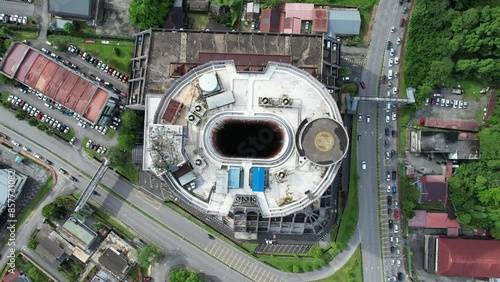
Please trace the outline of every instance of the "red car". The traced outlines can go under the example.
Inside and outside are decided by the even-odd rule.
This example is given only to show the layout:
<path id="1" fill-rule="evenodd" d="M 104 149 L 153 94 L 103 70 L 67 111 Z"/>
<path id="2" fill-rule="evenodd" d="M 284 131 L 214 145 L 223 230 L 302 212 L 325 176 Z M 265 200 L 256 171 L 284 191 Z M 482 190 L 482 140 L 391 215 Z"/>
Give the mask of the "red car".
<path id="1" fill-rule="evenodd" d="M 36 117 L 40 120 L 43 118 L 44 114 L 42 113 L 38 113 L 40 114 Z"/>
<path id="2" fill-rule="evenodd" d="M 108 74 L 111 74 L 112 73 L 114 69 L 113 68 L 109 68 L 108 70 Z"/>
<path id="3" fill-rule="evenodd" d="M 381 81 L 382 84 L 385 84 L 387 80 L 387 76 L 385 75 L 383 75 Z"/>
<path id="4" fill-rule="evenodd" d="M 401 18 L 400 21 L 400 27 L 403 27 L 405 23 L 405 19 L 403 18 Z"/>
<path id="5" fill-rule="evenodd" d="M 128 81 L 128 77 L 125 75 L 122 80 L 123 83 L 126 83 Z"/>
<path id="6" fill-rule="evenodd" d="M 397 211 L 394 211 L 394 218 L 397 219 L 399 218 L 399 211 L 395 210 Z"/>
<path id="7" fill-rule="evenodd" d="M 366 86 L 365 83 L 362 81 L 361 80 L 360 84 L 363 90 L 364 88 L 365 90 Z"/>

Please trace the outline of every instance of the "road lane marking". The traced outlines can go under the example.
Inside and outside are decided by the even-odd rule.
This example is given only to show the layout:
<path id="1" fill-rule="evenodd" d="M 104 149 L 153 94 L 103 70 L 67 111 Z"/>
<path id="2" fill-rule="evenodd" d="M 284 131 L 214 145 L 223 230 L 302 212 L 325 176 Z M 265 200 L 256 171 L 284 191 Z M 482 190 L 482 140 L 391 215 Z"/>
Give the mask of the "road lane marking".
<path id="1" fill-rule="evenodd" d="M 224 245 L 221 249 L 220 247 L 220 252 L 218 252 L 219 250 L 216 252 L 214 254 L 215 257 L 219 258 L 220 255 L 224 253 L 225 249 L 226 249 Z"/>
<path id="2" fill-rule="evenodd" d="M 232 255 L 232 252 L 228 249 L 225 253 L 223 257 L 222 256 L 221 261 L 225 261 L 225 259 L 228 254 L 231 255 Z"/>
<path id="3" fill-rule="evenodd" d="M 259 279 L 255 279 L 258 278 L 263 269 L 264 268 L 259 268 L 259 269 L 255 276 L 254 275 L 255 280 L 259 281 L 257 280 Z"/>
<path id="4" fill-rule="evenodd" d="M 220 244 L 218 244 L 217 248 L 214 253 L 210 253 L 213 255 L 219 250 L 222 245 Z"/>
<path id="5" fill-rule="evenodd" d="M 234 266 L 235 266 L 239 263 L 242 258 L 241 256 L 237 258 L 239 259 L 236 261 L 235 259 L 235 263 Z M 230 267 L 232 267 L 232 264 L 230 264 Z M 236 269 L 236 267 L 233 268 Z"/>
<path id="6" fill-rule="evenodd" d="M 209 252 L 211 254 L 213 250 L 215 247 L 216 245 L 217 247 L 218 243 L 216 243 L 212 245 L 212 247 Z"/>
<path id="7" fill-rule="evenodd" d="M 152 207 L 157 210 L 161 209 L 162 203 L 160 203 L 148 195 L 138 190 L 136 193 L 136 197 Z"/>

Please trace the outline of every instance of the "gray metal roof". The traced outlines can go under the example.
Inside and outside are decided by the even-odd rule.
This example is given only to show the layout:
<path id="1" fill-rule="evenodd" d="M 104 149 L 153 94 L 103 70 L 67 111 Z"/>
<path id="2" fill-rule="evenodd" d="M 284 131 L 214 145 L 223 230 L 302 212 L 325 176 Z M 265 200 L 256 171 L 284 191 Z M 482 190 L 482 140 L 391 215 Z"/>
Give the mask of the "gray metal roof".
<path id="1" fill-rule="evenodd" d="M 355 10 L 329 10 L 328 36 L 335 38 L 335 35 L 359 35 L 360 31 L 361 19 L 359 11 Z"/>
<path id="2" fill-rule="evenodd" d="M 91 0 L 49 0 L 49 12 L 51 13 L 64 15 L 71 16 L 75 16 L 85 18 L 91 18 Z"/>

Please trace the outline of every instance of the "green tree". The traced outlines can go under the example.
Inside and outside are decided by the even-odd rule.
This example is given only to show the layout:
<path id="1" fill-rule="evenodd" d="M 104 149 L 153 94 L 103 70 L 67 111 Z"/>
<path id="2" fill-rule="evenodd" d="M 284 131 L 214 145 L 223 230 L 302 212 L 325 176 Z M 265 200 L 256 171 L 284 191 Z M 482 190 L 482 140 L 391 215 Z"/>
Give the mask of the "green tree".
<path id="1" fill-rule="evenodd" d="M 178 270 L 174 270 L 170 271 L 169 276 L 169 282 L 184 282 L 188 279 L 189 275 L 189 272 L 185 269 L 176 269 Z"/>
<path id="2" fill-rule="evenodd" d="M 430 81 L 432 85 L 433 84 L 437 84 L 444 81 L 449 77 L 452 72 L 454 65 L 453 61 L 449 58 L 444 58 L 444 59 L 432 62 L 430 66 L 428 81 Z"/>
<path id="3" fill-rule="evenodd" d="M 68 22 L 64 24 L 64 28 L 65 32 L 66 32 L 71 35 L 75 34 L 76 30 L 75 26 L 72 23 Z"/>
<path id="4" fill-rule="evenodd" d="M 116 56 L 120 56 L 121 54 L 121 50 L 117 47 L 114 48 L 114 53 Z"/>
<path id="5" fill-rule="evenodd" d="M 138 26 L 142 30 L 151 28 L 158 27 L 164 22 L 167 14 L 174 1 L 175 0 L 132 0 L 128 7 L 129 17 L 132 24 Z"/>
<path id="6" fill-rule="evenodd" d="M 136 137 L 134 133 L 129 130 L 125 129 L 125 130 L 120 131 L 118 135 L 117 142 L 118 146 L 129 151 L 131 151 L 132 150 L 136 143 Z"/>
<path id="7" fill-rule="evenodd" d="M 38 123 L 39 123 L 37 118 L 35 117 L 30 117 L 28 121 L 29 125 L 34 126 L 38 125 Z"/>
<path id="8" fill-rule="evenodd" d="M 28 277 L 30 277 L 32 281 L 43 281 L 43 276 L 37 268 L 33 266 L 32 266 L 28 269 L 27 273 Z"/>
<path id="9" fill-rule="evenodd" d="M 50 203 L 43 207 L 42 210 L 41 214 L 45 217 L 51 220 L 55 221 L 62 217 L 66 215 L 66 210 L 62 207 L 58 206 L 57 204 L 53 202 L 54 203 Z"/>
<path id="10" fill-rule="evenodd" d="M 121 115 L 122 123 L 125 128 L 133 130 L 139 128 L 143 123 L 143 115 L 138 113 L 137 111 L 131 109 L 127 109 L 123 111 Z"/>
<path id="11" fill-rule="evenodd" d="M 111 167 L 116 167 L 127 163 L 129 159 L 129 155 L 124 153 L 119 147 L 115 146 L 113 146 L 107 150 L 106 155 L 111 162 Z"/>
<path id="12" fill-rule="evenodd" d="M 38 239 L 35 237 L 31 237 L 27 245 L 29 249 L 35 250 L 39 243 Z"/>
<path id="13" fill-rule="evenodd" d="M 195 272 L 191 271 L 193 272 L 190 272 L 189 276 L 186 280 L 186 282 L 200 282 L 202 281 L 201 279 L 201 275 L 200 277 L 199 273 Z"/>
<path id="14" fill-rule="evenodd" d="M 28 116 L 28 114 L 24 111 L 21 109 L 20 109 L 16 110 L 16 112 L 15 117 L 20 120 L 23 120 L 27 118 Z"/>
<path id="15" fill-rule="evenodd" d="M 153 264 L 159 262 L 164 256 L 164 254 L 154 245 L 150 243 L 151 244 L 148 244 L 144 247 L 139 249 L 138 252 L 138 259 L 141 265 L 141 267 L 147 268 L 151 264 Z"/>

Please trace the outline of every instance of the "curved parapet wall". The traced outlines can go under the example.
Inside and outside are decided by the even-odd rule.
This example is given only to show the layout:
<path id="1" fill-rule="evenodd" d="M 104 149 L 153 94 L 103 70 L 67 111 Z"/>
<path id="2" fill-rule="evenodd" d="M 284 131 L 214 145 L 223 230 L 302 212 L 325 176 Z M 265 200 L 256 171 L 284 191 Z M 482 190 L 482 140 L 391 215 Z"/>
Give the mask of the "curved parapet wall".
<path id="1" fill-rule="evenodd" d="M 195 68 L 176 81 L 161 99 L 160 103 L 154 108 L 155 114 L 150 116 L 151 124 L 167 127 L 184 128 L 171 143 L 176 148 L 170 147 L 168 137 L 163 138 L 162 145 L 168 150 L 182 154 L 183 162 L 159 173 L 169 187 L 175 190 L 191 205 L 209 214 L 228 215 L 237 196 L 248 195 L 254 197 L 263 217 L 285 216 L 303 209 L 318 199 L 332 183 L 347 151 L 349 140 L 335 101 L 326 88 L 310 74 L 290 65 L 270 62 L 264 72 L 239 72 L 232 61 L 215 61 Z M 217 91 L 209 92 L 200 88 L 200 77 L 217 77 Z M 174 124 L 164 124 L 168 120 Z M 168 115 L 174 119 L 164 118 Z"/>

